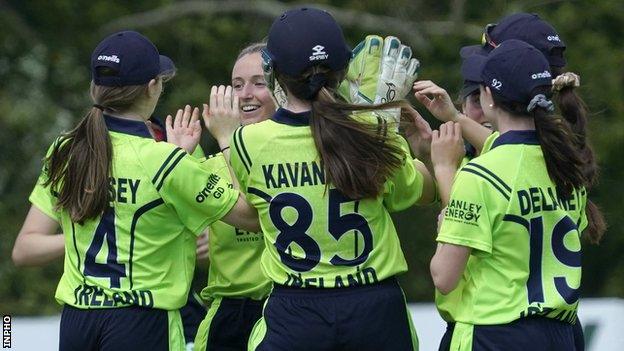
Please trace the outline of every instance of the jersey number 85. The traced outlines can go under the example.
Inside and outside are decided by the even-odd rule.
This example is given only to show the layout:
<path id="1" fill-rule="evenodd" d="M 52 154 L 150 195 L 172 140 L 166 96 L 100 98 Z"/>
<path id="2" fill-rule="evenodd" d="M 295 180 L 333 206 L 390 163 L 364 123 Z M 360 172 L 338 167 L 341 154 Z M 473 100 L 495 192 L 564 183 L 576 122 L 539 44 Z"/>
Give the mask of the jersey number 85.
<path id="1" fill-rule="evenodd" d="M 303 272 L 310 271 L 317 266 L 321 258 L 321 251 L 319 245 L 307 232 L 312 224 L 313 212 L 310 203 L 303 197 L 295 193 L 281 193 L 270 200 L 269 213 L 271 220 L 279 232 L 276 238 L 275 246 L 283 263 L 294 271 Z M 355 202 L 356 213 L 359 202 L 346 197 L 336 189 L 330 189 L 328 199 L 328 232 L 334 239 L 338 240 L 350 231 L 356 230 L 356 244 L 358 232 L 362 235 L 364 245 L 362 252 L 353 259 L 346 259 L 336 254 L 330 259 L 330 263 L 337 266 L 357 266 L 366 261 L 373 247 L 373 238 L 371 230 L 365 217 L 357 213 L 341 214 L 341 204 L 349 202 Z M 297 220 L 290 225 L 283 217 L 282 210 L 287 207 L 291 207 L 297 211 Z M 304 251 L 305 258 L 296 258 L 288 253 L 290 245 L 295 243 Z"/>

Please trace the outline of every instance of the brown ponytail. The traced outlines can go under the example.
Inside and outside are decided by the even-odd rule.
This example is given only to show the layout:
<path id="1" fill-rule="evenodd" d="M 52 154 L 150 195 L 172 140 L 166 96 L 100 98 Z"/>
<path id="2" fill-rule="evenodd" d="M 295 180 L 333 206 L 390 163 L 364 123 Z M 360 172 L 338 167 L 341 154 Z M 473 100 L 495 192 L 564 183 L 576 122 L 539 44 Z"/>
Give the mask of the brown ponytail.
<path id="1" fill-rule="evenodd" d="M 50 156 L 46 159 L 49 175 L 46 185 L 50 185 L 52 189 L 57 189 L 58 195 L 57 207 L 68 211 L 72 221 L 82 223 L 87 219 L 93 218 L 99 215 L 109 206 L 109 179 L 112 157 L 112 146 L 106 125 L 103 118 L 103 113 L 98 107 L 93 107 L 73 130 L 61 137 L 54 147 Z"/>
<path id="2" fill-rule="evenodd" d="M 593 150 L 587 138 L 587 122 L 588 110 L 586 105 L 575 89 L 580 85 L 580 78 L 576 74 L 569 72 L 564 72 L 560 69 L 556 69 L 552 71 L 556 77 L 553 81 L 554 101 L 562 115 L 569 124 L 576 137 L 576 141 L 579 155 L 584 163 L 583 171 L 585 176 L 588 181 L 588 190 L 596 184 L 598 179 L 599 171 Z M 588 218 L 589 224 L 586 230 L 587 236 L 589 241 L 594 244 L 598 244 L 607 228 L 606 221 L 599 207 L 588 198 L 586 208 L 586 213 Z"/>
<path id="3" fill-rule="evenodd" d="M 585 211 L 587 218 L 588 222 L 588 226 L 584 232 L 587 236 L 588 241 L 593 244 L 599 244 L 602 239 L 605 232 L 608 226 L 605 219 L 603 214 L 599 207 L 592 201 L 588 199 L 586 205 Z"/>
<path id="4" fill-rule="evenodd" d="M 102 109 L 115 112 L 124 112 L 131 108 L 147 92 L 147 85 L 118 87 L 97 86 L 92 83 L 90 91 L 94 106 L 87 113 L 73 130 L 61 136 L 45 161 L 48 172 L 48 180 L 44 183 L 58 194 L 57 208 L 67 211 L 72 221 L 82 224 L 86 220 L 97 217 L 105 211 L 109 205 L 109 178 L 111 174 L 113 150 L 107 127 L 104 120 Z M 171 78 L 174 73 L 170 71 L 167 75 L 157 78 L 165 80 Z"/>
<path id="5" fill-rule="evenodd" d="M 314 66 L 300 77 L 277 76 L 278 82 L 297 98 L 312 102 L 312 109 L 310 125 L 316 147 L 324 166 L 328 184 L 332 184 L 346 196 L 352 199 L 374 198 L 382 194 L 384 182 L 405 162 L 405 155 L 400 146 L 396 134 L 387 132 L 383 120 L 367 121 L 354 117 L 354 113 L 395 108 L 404 106 L 405 102 L 395 102 L 371 106 L 353 105 L 340 100 L 335 93 L 335 89 L 344 75 L 344 71 L 333 72 L 323 67 Z"/>
<path id="6" fill-rule="evenodd" d="M 598 176 L 598 167 L 595 160 L 594 152 L 587 139 L 587 108 L 585 103 L 577 93 L 575 88 L 580 84 L 579 76 L 570 72 L 566 72 L 558 75 L 553 81 L 553 91 L 555 92 L 553 99 L 562 116 L 569 124 L 576 137 L 577 148 L 581 158 L 585 164 L 584 169 L 585 177 L 588 179 L 590 188 L 596 183 Z"/>
<path id="7" fill-rule="evenodd" d="M 537 134 L 544 156 L 545 161 L 549 176 L 556 185 L 558 194 L 565 198 L 569 198 L 574 190 L 589 186 L 588 181 L 584 173 L 584 164 L 578 152 L 575 141 L 576 138 L 570 127 L 561 116 L 553 114 L 540 107 L 534 109 L 532 114 L 534 119 Z"/>

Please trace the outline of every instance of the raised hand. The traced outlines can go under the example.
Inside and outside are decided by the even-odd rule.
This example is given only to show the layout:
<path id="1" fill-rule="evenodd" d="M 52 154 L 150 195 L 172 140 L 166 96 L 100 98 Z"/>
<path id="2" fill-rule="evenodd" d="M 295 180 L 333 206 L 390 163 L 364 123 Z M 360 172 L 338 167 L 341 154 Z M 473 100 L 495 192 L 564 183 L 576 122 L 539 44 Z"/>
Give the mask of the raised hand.
<path id="1" fill-rule="evenodd" d="M 415 109 L 411 107 L 404 108 L 405 114 L 403 115 L 407 117 L 407 123 L 405 129 L 405 135 L 410 147 L 417 158 L 423 161 L 427 161 L 429 158 L 432 136 L 432 130 L 429 124 Z"/>
<path id="2" fill-rule="evenodd" d="M 204 104 L 202 116 L 206 127 L 216 140 L 221 148 L 228 146 L 232 135 L 241 123 L 241 119 L 239 107 L 239 97 L 233 94 L 233 90 L 231 86 L 224 86 L 222 85 L 218 87 L 214 85 L 211 89 L 210 98 L 210 105 Z"/>
<path id="3" fill-rule="evenodd" d="M 434 173 L 436 178 L 441 201 L 443 206 L 448 205 L 453 182 L 456 173 L 461 160 L 465 153 L 460 124 L 451 121 L 441 125 L 439 131 L 433 131 L 432 135 L 431 150 L 431 160 L 433 164 Z"/>
<path id="4" fill-rule="evenodd" d="M 171 115 L 167 115 L 165 124 L 167 136 L 167 142 L 174 144 L 184 149 L 189 153 L 193 152 L 198 144 L 201 136 L 201 126 L 199 120 L 199 108 L 193 108 L 189 105 L 186 105 L 184 109 L 179 109 L 174 119 Z"/>
<path id="5" fill-rule="evenodd" d="M 420 64 L 416 58 L 412 58 L 412 51 L 410 47 L 403 45 L 398 38 L 391 36 L 384 38 L 377 35 L 369 35 L 353 49 L 353 57 L 349 65 L 345 79 L 338 88 L 339 93 L 347 102 L 359 104 L 376 104 L 404 99 L 409 92 L 417 75 Z"/>
<path id="6" fill-rule="evenodd" d="M 434 168 L 439 167 L 450 167 L 457 168 L 465 154 L 465 150 L 461 132 L 461 128 L 459 124 L 454 122 L 446 122 L 440 126 L 440 129 L 432 132 L 431 147 L 431 158 Z"/>
<path id="7" fill-rule="evenodd" d="M 377 88 L 375 99 L 375 103 L 382 103 L 404 99 L 411 89 L 413 82 L 416 80 L 420 64 L 419 60 L 412 58 L 412 49 L 408 46 L 402 44 L 398 38 L 390 36 L 384 39 L 383 52 L 381 62 L 381 76 Z"/>
<path id="8" fill-rule="evenodd" d="M 459 113 L 455 107 L 452 100 L 446 91 L 431 81 L 426 80 L 424 81 L 418 81 L 413 84 L 413 91 L 414 89 L 416 99 L 422 104 L 439 120 L 445 122 L 452 121 L 456 121 L 459 116 Z"/>

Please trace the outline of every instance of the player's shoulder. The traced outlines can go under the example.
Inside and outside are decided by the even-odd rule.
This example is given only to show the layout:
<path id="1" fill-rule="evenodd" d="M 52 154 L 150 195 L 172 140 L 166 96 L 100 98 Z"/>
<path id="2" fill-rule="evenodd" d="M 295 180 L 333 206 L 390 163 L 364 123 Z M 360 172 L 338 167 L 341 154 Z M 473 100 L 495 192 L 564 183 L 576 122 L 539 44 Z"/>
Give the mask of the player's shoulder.
<path id="1" fill-rule="evenodd" d="M 127 148 L 126 152 L 134 152 L 144 165 L 154 164 L 159 164 L 164 160 L 178 154 L 186 154 L 186 152 L 181 148 L 171 143 L 163 141 L 157 141 L 149 139 L 133 139 L 130 143 L 126 143 L 123 147 L 125 149 Z"/>
<path id="2" fill-rule="evenodd" d="M 184 149 L 176 146 L 176 145 L 163 141 L 159 142 L 152 140 L 132 142 L 126 146 L 130 150 L 124 150 L 128 153 L 134 152 L 136 157 L 135 163 L 136 162 L 141 165 L 147 175 L 150 176 L 160 174 L 170 168 L 175 167 L 181 160 L 183 158 L 188 155 Z M 132 160 L 133 158 L 129 156 L 128 160 Z"/>
<path id="3" fill-rule="evenodd" d="M 239 127 L 233 134 L 232 143 L 230 146 L 231 151 L 235 152 L 243 159 L 248 162 L 251 162 L 254 157 L 258 154 L 260 149 L 271 139 L 271 135 L 275 133 L 276 128 L 280 125 L 269 119 L 256 123 Z"/>
<path id="4" fill-rule="evenodd" d="M 281 125 L 270 119 L 268 119 L 263 121 L 247 125 L 241 126 L 235 131 L 234 136 L 237 137 L 245 142 L 255 143 L 263 141 L 267 139 L 275 130 Z"/>
<path id="5" fill-rule="evenodd" d="M 457 186 L 461 186 L 476 191 L 485 191 L 487 190 L 500 195 L 507 200 L 511 199 L 513 188 L 513 181 L 514 177 L 509 175 L 516 173 L 509 168 L 514 168 L 513 164 L 507 164 L 495 155 L 495 153 L 488 152 L 477 157 L 471 160 L 462 167 L 456 178 Z"/>

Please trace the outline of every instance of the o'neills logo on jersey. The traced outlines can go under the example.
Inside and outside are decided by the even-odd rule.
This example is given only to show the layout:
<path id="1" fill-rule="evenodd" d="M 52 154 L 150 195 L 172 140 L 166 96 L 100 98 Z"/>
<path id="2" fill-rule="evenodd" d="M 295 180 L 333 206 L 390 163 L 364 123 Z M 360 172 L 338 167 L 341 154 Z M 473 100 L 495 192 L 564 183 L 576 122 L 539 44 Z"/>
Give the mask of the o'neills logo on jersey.
<path id="1" fill-rule="evenodd" d="M 472 203 L 467 201 L 457 200 L 452 199 L 446 209 L 445 220 L 448 219 L 458 221 L 460 221 L 464 223 L 476 225 L 477 222 L 481 216 L 480 211 L 483 206 L 479 204 Z"/>
<path id="2" fill-rule="evenodd" d="M 329 55 L 324 51 L 324 46 L 318 45 L 317 45 L 312 48 L 313 52 L 311 56 L 309 58 L 310 61 L 323 60 L 327 59 Z"/>
<path id="3" fill-rule="evenodd" d="M 99 61 L 107 61 L 111 62 L 120 63 L 120 60 L 118 56 L 116 55 L 110 55 L 112 56 L 104 55 L 99 55 L 98 58 Z"/>
<path id="4" fill-rule="evenodd" d="M 222 187 L 217 185 L 221 178 L 221 177 L 215 174 L 211 174 L 208 179 L 206 186 L 197 194 L 196 199 L 197 203 L 201 203 L 206 200 L 206 198 L 212 195 L 215 198 L 220 198 L 226 190 Z"/>

